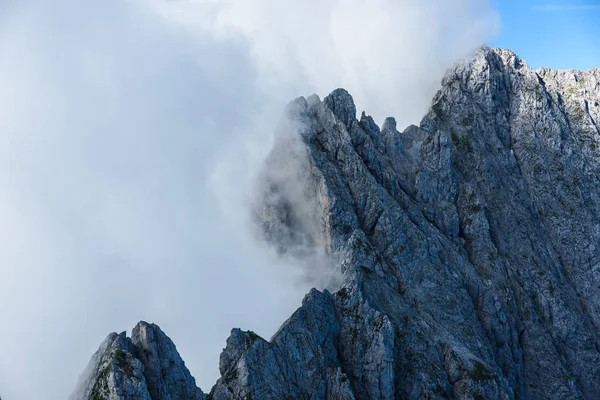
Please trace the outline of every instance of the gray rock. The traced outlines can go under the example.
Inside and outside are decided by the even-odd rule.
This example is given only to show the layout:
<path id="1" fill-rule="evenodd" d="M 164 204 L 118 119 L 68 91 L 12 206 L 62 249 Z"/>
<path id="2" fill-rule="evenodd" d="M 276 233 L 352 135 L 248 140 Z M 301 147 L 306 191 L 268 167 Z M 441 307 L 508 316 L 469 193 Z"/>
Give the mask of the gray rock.
<path id="1" fill-rule="evenodd" d="M 80 380 L 80 384 L 71 397 L 72 400 L 167 400 L 171 399 L 202 400 L 206 398 L 200 389 L 196 387 L 194 379 L 186 368 L 173 343 L 156 325 L 140 321 L 133 330 L 132 339 L 128 338 L 125 332 L 119 334 L 111 333 L 92 357 L 86 370 Z"/>
<path id="2" fill-rule="evenodd" d="M 351 94 L 340 88 L 321 100 L 316 96 L 297 99 L 288 106 L 258 185 L 254 213 L 264 239 L 273 244 L 282 255 L 307 265 L 307 279 L 327 284 L 334 292 L 311 290 L 298 310 L 268 342 L 253 333 L 234 329 L 220 358 L 220 378 L 207 398 L 216 399 L 595 399 L 600 398 L 600 225 L 600 69 L 586 71 L 533 70 L 511 51 L 483 48 L 472 59 L 459 64 L 447 73 L 428 113 L 419 124 L 399 133 L 394 119 L 388 118 L 380 129 L 364 111 L 358 121 Z M 156 398 L 153 384 L 190 394 L 190 374 L 166 368 L 160 377 L 147 371 L 157 364 L 136 354 L 138 347 L 148 348 L 156 354 L 175 347 L 146 339 L 141 342 L 134 337 L 134 343 L 116 346 L 127 354 L 135 376 L 145 377 L 150 398 Z M 113 338 L 93 358 L 92 375 L 99 372 L 97 365 L 110 365 Z M 122 386 L 134 392 L 134 381 L 121 378 Z M 87 388 L 108 380 L 95 378 Z"/>
<path id="3" fill-rule="evenodd" d="M 212 399 L 284 399 L 291 398 L 324 399 L 328 393 L 339 393 L 349 399 L 353 398 L 352 391 L 346 382 L 347 378 L 338 369 L 340 363 L 336 349 L 339 327 L 332 296 L 326 291 L 322 293 L 313 289 L 305 298 L 302 305 L 268 342 L 253 333 L 234 329 L 221 356 L 219 365 L 222 376 L 213 389 L 210 395 Z"/>
<path id="4" fill-rule="evenodd" d="M 135 326 L 132 332 L 132 342 L 135 348 L 135 355 L 142 362 L 149 392 L 152 399 L 176 400 L 200 400 L 204 398 L 202 391 L 196 386 L 195 380 L 187 369 L 174 344 L 160 329 L 157 325 L 147 323 L 142 321 Z"/>
<path id="5" fill-rule="evenodd" d="M 134 350 L 130 339 L 124 333 L 118 334 L 112 333 L 107 337 L 98 350 L 92 357 L 86 371 L 82 377 L 80 384 L 71 397 L 74 400 L 84 399 L 97 400 L 103 399 L 110 400 L 147 400 L 151 399 L 143 372 L 144 368 L 143 364 L 133 356 Z"/>

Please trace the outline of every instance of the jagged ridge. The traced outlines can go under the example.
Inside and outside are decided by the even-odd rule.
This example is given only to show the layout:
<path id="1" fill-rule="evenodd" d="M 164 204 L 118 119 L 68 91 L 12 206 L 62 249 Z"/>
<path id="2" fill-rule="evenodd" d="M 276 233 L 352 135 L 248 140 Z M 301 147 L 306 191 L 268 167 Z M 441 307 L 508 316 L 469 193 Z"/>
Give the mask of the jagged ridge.
<path id="1" fill-rule="evenodd" d="M 263 177 L 263 192 L 257 211 L 268 239 L 301 258 L 321 250 L 342 267 L 343 283 L 337 293 L 310 291 L 300 308 L 268 342 L 252 333 L 234 329 L 220 360 L 221 377 L 207 397 L 213 399 L 345 399 L 438 398 L 476 399 L 491 398 L 573 399 L 600 398 L 600 252 L 599 131 L 600 70 L 576 71 L 532 70 L 511 51 L 483 48 L 473 60 L 460 64 L 447 74 L 428 114 L 419 125 L 398 133 L 394 119 L 387 119 L 380 129 L 364 112 L 358 121 L 353 99 L 340 88 L 321 101 L 316 95 L 291 103 Z"/>

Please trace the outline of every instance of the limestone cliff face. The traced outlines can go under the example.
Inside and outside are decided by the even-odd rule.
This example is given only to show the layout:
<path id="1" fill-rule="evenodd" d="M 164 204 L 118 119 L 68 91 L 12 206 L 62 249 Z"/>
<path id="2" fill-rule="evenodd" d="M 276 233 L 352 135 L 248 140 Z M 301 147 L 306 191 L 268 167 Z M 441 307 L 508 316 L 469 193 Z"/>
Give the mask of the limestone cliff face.
<path id="1" fill-rule="evenodd" d="M 429 112 L 419 125 L 398 133 L 394 119 L 388 118 L 380 129 L 367 114 L 358 119 L 351 95 L 339 88 L 322 101 L 315 96 L 296 99 L 288 108 L 273 152 L 268 158 L 256 213 L 266 238 L 282 251 L 310 261 L 323 256 L 341 269 L 335 292 L 311 290 L 298 310 L 268 342 L 250 332 L 233 330 L 220 361 L 221 377 L 208 395 L 208 399 L 516 399 L 600 399 L 600 72 L 532 70 L 511 51 L 484 48 L 471 60 L 457 66 L 447 74 Z M 92 359 L 92 377 L 82 398 L 89 399 L 96 387 L 106 399 L 202 398 L 185 367 L 158 369 L 139 353 L 135 334 L 130 344 L 124 336 L 110 336 Z M 116 352 L 124 352 L 128 368 L 117 361 Z M 175 365 L 183 365 L 177 354 Z"/>

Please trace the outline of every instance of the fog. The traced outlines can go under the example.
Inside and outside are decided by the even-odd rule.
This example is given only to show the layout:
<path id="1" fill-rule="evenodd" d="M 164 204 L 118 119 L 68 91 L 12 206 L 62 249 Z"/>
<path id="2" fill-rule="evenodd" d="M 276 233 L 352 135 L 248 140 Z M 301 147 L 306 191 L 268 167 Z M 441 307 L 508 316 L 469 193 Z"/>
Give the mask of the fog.
<path id="1" fill-rule="evenodd" d="M 208 392 L 218 376 L 218 356 L 232 327 L 251 329 L 268 338 L 299 304 L 310 287 L 299 268 L 277 258 L 271 249 L 253 238 L 248 209 L 254 179 L 272 144 L 272 135 L 288 100 L 315 92 L 322 96 L 339 86 L 352 92 L 359 110 L 364 109 L 378 120 L 393 114 L 401 126 L 418 121 L 427 108 L 445 69 L 498 32 L 498 18 L 492 6 L 483 0 L 445 0 L 307 1 L 190 1 L 180 0 L 118 1 L 32 0 L 0 3 L 0 339 L 0 394 L 3 399 L 67 399 L 90 357 L 109 332 L 129 330 L 141 319 L 157 323 L 172 338 L 201 388 Z"/>

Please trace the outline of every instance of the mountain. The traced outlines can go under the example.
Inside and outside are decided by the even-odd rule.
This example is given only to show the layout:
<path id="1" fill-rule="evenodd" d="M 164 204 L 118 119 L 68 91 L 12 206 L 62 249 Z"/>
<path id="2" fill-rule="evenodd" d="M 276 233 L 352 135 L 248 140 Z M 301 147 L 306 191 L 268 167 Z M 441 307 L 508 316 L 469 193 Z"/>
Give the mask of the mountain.
<path id="1" fill-rule="evenodd" d="M 426 117 L 400 134 L 393 118 L 387 118 L 380 129 L 364 112 L 358 121 L 353 98 L 340 88 L 321 101 L 316 95 L 294 100 L 288 107 L 271 154 L 267 159 L 254 212 L 266 239 L 283 253 L 323 268 L 322 255 L 340 269 L 335 292 L 311 290 L 300 307 L 268 342 L 252 332 L 233 329 L 219 361 L 221 376 L 208 395 L 200 392 L 172 343 L 157 326 L 140 322 L 130 338 L 112 333 L 94 355 L 76 396 L 83 399 L 394 399 L 599 399 L 600 391 L 600 70 L 580 71 L 533 70 L 511 51 L 485 48 L 447 73 Z M 317 280 L 319 269 L 308 270 Z"/>
<path id="2" fill-rule="evenodd" d="M 195 381 L 178 353 L 174 344 L 157 325 L 140 322 L 132 329 L 132 337 L 128 338 L 124 331 L 120 334 L 112 333 L 104 340 L 97 352 L 93 355 L 77 389 L 71 397 L 72 400 L 87 399 L 93 400 L 110 399 L 151 400 L 159 399 L 164 400 L 205 400 L 205 395 L 196 385 Z"/>

